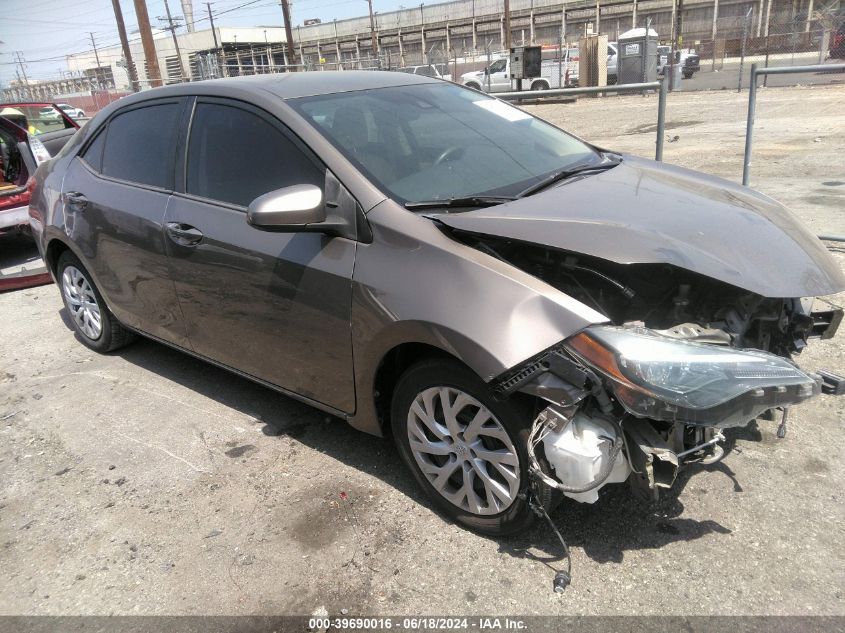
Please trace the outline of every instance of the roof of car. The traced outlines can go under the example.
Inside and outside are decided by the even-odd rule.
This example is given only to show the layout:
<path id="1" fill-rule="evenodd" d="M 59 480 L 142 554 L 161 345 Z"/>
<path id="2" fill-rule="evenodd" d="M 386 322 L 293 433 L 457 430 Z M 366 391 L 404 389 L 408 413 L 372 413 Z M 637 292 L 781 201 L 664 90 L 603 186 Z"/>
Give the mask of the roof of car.
<path id="1" fill-rule="evenodd" d="M 151 98 L 163 96 L 167 94 L 202 94 L 206 86 L 213 86 L 216 93 L 221 88 L 229 85 L 241 91 L 253 89 L 269 92 L 282 99 L 290 99 L 302 97 L 407 85 L 441 82 L 439 79 L 399 72 L 381 71 L 314 71 L 245 76 L 179 84 L 149 91 L 144 91 L 143 95 Z"/>

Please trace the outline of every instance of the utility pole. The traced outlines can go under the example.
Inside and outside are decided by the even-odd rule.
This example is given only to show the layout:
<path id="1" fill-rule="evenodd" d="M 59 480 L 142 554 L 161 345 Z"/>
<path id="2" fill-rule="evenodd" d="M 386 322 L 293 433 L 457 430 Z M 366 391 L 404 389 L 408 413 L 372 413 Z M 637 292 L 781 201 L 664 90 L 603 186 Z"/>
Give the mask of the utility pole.
<path id="1" fill-rule="evenodd" d="M 175 24 L 170 12 L 169 7 L 168 0 L 164 0 L 166 12 L 166 18 L 158 18 L 161 20 L 166 20 L 169 25 L 162 28 L 165 30 L 169 30 L 171 33 L 178 61 L 181 77 L 183 81 L 191 79 L 186 74 L 178 42 L 178 39 L 175 31 L 181 25 Z"/>
<path id="2" fill-rule="evenodd" d="M 510 0 L 504 0 L 503 26 L 504 34 L 504 39 L 503 46 L 506 51 L 510 51 L 511 45 L 510 13 Z"/>
<path id="3" fill-rule="evenodd" d="M 294 50 L 292 31 L 291 24 L 290 9 L 288 0 L 281 0 L 285 31 L 286 43 L 288 54 L 289 63 L 293 64 L 292 70 L 296 71 L 296 56 Z"/>
<path id="4" fill-rule="evenodd" d="M 132 57 L 130 48 L 128 42 L 126 31 L 119 0 L 112 0 L 113 8 L 118 29 L 121 45 L 126 63 L 126 67 L 128 75 L 133 92 L 138 92 L 140 89 L 137 73 Z"/>
<path id="5" fill-rule="evenodd" d="M 152 35 L 146 3 L 146 0 L 134 0 L 134 4 L 138 23 L 139 31 L 141 35 L 145 58 L 147 63 L 147 77 L 151 87 L 158 87 L 162 85 L 161 76 L 154 41 Z"/>
<path id="6" fill-rule="evenodd" d="M 100 62 L 96 45 L 94 37 L 93 32 L 89 32 L 89 34 L 95 56 L 96 63 L 95 78 L 96 83 L 98 88 L 101 88 L 100 75 Z"/>
<path id="7" fill-rule="evenodd" d="M 367 0 L 369 8 L 369 14 L 371 30 L 372 46 L 373 54 L 379 64 L 379 55 L 377 38 L 375 28 L 375 23 L 372 4 L 372 0 Z"/>
<path id="8" fill-rule="evenodd" d="M 207 5 L 209 19 L 212 32 L 215 49 L 219 49 L 219 45 L 215 28 L 214 24 L 213 15 L 211 9 L 211 3 L 207 1 L 206 5 Z"/>
<path id="9" fill-rule="evenodd" d="M 15 51 L 16 60 L 20 69 L 20 75 L 17 76 L 20 83 L 22 74 L 23 77 L 23 81 L 25 88 L 24 88 L 27 98 L 31 98 L 29 83 L 28 79 L 26 75 L 25 68 L 22 57 L 22 51 Z"/>
<path id="10" fill-rule="evenodd" d="M 213 15 L 211 9 L 211 3 L 207 1 L 206 5 L 207 7 L 209 20 L 212 32 L 215 50 L 216 70 L 214 77 L 221 75 L 220 62 L 220 49 L 213 18 Z"/>

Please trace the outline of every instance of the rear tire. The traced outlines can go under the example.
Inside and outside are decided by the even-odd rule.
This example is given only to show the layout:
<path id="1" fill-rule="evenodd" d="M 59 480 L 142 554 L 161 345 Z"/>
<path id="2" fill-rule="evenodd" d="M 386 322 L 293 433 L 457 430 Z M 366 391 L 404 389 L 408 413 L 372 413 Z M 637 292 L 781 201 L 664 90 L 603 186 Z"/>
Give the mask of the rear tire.
<path id="1" fill-rule="evenodd" d="M 411 367 L 401 376 L 393 395 L 391 413 L 392 430 L 400 455 L 418 483 L 426 492 L 441 513 L 472 530 L 486 535 L 503 536 L 527 529 L 535 518 L 525 495 L 531 482 L 525 445 L 532 420 L 532 407 L 520 401 L 496 399 L 491 389 L 475 373 L 455 361 L 438 359 L 421 362 Z M 552 503 L 551 490 L 542 484 L 539 488 L 540 501 L 549 508 Z"/>
<path id="2" fill-rule="evenodd" d="M 78 258 L 68 249 L 60 255 L 57 265 L 57 279 L 64 304 L 78 338 L 85 345 L 96 352 L 105 353 L 124 347 L 136 339 L 136 335 L 122 326 L 108 309 L 99 291 L 92 280 L 90 274 Z"/>
<path id="3" fill-rule="evenodd" d="M 544 91 L 550 89 L 549 84 L 544 81 L 539 81 L 532 84 L 531 89 L 533 91 Z"/>

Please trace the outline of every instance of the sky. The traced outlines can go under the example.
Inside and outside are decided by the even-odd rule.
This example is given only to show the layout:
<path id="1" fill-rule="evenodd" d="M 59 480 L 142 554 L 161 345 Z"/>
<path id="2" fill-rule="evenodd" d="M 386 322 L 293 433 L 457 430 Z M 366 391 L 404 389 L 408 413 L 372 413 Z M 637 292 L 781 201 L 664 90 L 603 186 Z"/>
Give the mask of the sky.
<path id="1" fill-rule="evenodd" d="M 92 50 L 90 31 L 98 47 L 118 45 L 119 41 L 111 0 L 0 0 L 0 87 L 15 78 L 16 51 L 20 51 L 25 62 L 25 70 L 29 79 L 57 79 L 62 71 L 68 71 L 63 55 Z M 282 11 L 278 0 L 216 0 L 210 3 L 216 26 L 282 26 Z M 313 17 L 328 21 L 366 15 L 368 10 L 366 0 L 291 0 L 293 26 Z M 133 0 L 119 0 L 130 40 L 138 37 Z M 209 27 L 207 8 L 203 0 L 193 0 L 195 25 L 198 30 Z M 160 23 L 156 18 L 165 15 L 164 0 L 146 0 L 150 20 L 153 27 Z M 403 7 L 402 0 L 373 0 L 373 11 L 390 11 Z M 182 16 L 181 0 L 168 0 L 172 16 Z M 414 5 L 417 0 L 404 0 L 404 6 Z"/>

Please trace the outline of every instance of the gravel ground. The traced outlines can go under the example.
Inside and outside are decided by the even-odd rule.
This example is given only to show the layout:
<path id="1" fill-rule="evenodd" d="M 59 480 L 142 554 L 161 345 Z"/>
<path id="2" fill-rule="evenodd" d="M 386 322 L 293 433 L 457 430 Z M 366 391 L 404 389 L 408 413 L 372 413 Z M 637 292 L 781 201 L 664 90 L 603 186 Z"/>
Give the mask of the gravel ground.
<path id="1" fill-rule="evenodd" d="M 559 548 L 547 527 L 539 526 L 517 539 L 499 540 L 480 537 L 446 522 L 429 508 L 387 441 L 357 433 L 342 422 L 161 345 L 143 341 L 108 357 L 94 354 L 75 341 L 54 285 L 0 295 L 0 537 L 0 614 L 309 614 L 321 607 L 334 614 L 456 614 L 813 614 L 844 615 L 843 505 L 845 400 L 822 397 L 794 410 L 787 439 L 775 439 L 775 424 L 762 422 L 730 434 L 727 458 L 719 465 L 686 469 L 672 493 L 653 506 L 632 500 L 626 486 L 608 486 L 595 506 L 564 503 L 553 516 L 572 547 L 574 583 L 562 597 L 550 591 Z M 845 233 L 842 88 L 762 90 L 753 184 L 786 201 L 817 231 Z M 669 135 L 679 139 L 666 145 L 666 160 L 737 179 L 741 171 L 743 98 L 729 93 L 673 94 L 668 108 Z M 601 145 L 647 155 L 652 151 L 655 98 L 634 96 L 530 108 Z M 834 341 L 815 342 L 801 357 L 802 365 L 845 373 L 843 335 Z M 843 250 L 834 253 L 845 267 Z"/>

